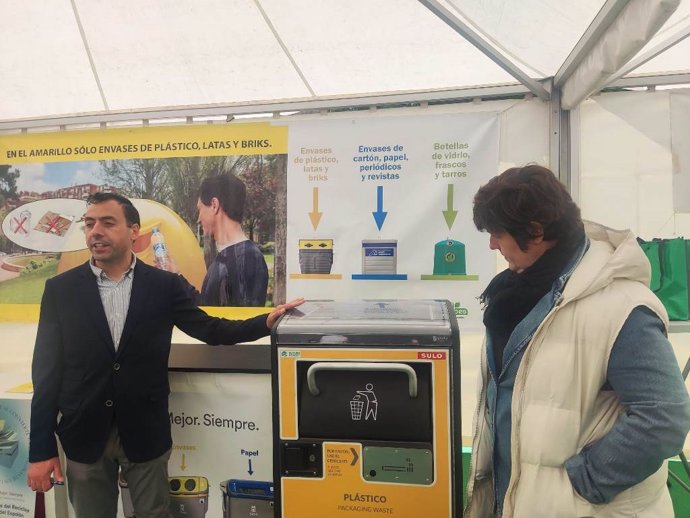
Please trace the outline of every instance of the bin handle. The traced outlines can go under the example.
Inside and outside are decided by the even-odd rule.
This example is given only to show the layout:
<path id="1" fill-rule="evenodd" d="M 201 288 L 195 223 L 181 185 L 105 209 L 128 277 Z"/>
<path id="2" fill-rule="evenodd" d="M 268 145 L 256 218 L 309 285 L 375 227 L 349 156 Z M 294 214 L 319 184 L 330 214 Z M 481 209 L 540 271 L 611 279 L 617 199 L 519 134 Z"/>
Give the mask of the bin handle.
<path id="1" fill-rule="evenodd" d="M 403 372 L 407 374 L 408 378 L 408 388 L 410 398 L 417 398 L 417 375 L 413 368 L 406 364 L 402 363 L 362 362 L 321 362 L 315 363 L 308 368 L 307 375 L 307 382 L 310 393 L 316 397 L 321 393 L 316 384 L 315 378 L 317 371 L 336 370 L 371 371 Z"/>

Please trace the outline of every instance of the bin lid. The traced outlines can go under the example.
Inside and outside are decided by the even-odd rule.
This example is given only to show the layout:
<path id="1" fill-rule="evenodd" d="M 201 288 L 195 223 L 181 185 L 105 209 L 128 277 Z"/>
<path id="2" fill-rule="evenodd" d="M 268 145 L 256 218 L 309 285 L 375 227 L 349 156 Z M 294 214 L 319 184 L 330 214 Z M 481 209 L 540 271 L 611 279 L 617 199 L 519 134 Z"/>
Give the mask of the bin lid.
<path id="1" fill-rule="evenodd" d="M 246 480 L 231 479 L 221 482 L 220 486 L 224 495 L 228 495 L 233 498 L 241 498 L 265 500 L 272 500 L 274 497 L 274 490 L 273 483 L 269 482 Z"/>
<path id="2" fill-rule="evenodd" d="M 408 299 L 393 299 L 391 300 L 353 300 L 349 301 L 315 300 L 306 301 L 303 305 L 291 311 L 280 320 L 276 328 L 274 339 L 277 344 L 346 344 L 353 345 L 373 344 L 450 345 L 452 330 L 451 320 L 455 321 L 455 315 L 449 311 L 449 302 L 444 300 Z"/>

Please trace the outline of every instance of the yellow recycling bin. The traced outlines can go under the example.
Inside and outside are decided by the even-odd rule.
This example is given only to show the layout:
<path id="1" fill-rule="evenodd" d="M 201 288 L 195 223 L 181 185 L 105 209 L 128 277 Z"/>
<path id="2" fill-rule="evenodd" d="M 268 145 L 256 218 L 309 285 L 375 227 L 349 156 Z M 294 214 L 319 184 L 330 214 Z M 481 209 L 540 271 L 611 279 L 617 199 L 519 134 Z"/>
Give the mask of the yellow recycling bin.
<path id="1" fill-rule="evenodd" d="M 274 427 L 274 468 L 276 516 L 284 518 L 358 518 L 382 515 L 398 518 L 449 518 L 462 515 L 462 471 L 460 413 L 459 331 L 452 307 L 448 301 L 426 300 L 368 300 L 351 302 L 309 301 L 281 319 L 272 334 Z"/>

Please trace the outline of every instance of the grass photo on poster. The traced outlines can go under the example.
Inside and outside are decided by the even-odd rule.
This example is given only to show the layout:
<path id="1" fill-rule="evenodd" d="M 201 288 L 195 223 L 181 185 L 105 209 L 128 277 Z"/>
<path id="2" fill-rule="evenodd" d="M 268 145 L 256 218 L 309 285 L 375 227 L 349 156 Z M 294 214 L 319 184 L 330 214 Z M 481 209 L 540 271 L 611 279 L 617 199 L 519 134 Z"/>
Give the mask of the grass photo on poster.
<path id="1" fill-rule="evenodd" d="M 25 268 L 18 277 L 0 282 L 0 304 L 36 304 L 40 303 L 46 280 L 51 277 L 57 274 L 57 268 L 58 264 L 57 260 L 54 256 L 52 259 L 46 259 L 41 262 L 28 263 L 28 268 Z"/>

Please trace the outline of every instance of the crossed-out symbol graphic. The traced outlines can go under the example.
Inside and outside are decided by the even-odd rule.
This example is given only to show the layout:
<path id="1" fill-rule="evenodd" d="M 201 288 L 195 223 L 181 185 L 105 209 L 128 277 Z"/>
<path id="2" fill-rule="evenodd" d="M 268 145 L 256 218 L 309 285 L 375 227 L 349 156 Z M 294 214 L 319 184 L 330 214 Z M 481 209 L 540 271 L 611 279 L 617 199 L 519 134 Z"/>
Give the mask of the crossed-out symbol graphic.
<path id="1" fill-rule="evenodd" d="M 30 211 L 22 211 L 18 217 L 13 217 L 11 220 L 11 229 L 15 234 L 19 234 L 28 235 L 29 233 L 30 215 Z"/>
<path id="2" fill-rule="evenodd" d="M 51 232 L 56 229 L 54 228 L 57 226 L 57 222 L 60 220 L 60 216 L 55 216 L 55 218 L 53 219 L 49 219 L 48 222 L 48 230 L 45 232 Z"/>
<path id="3" fill-rule="evenodd" d="M 57 225 L 60 219 L 60 215 L 58 215 L 54 217 L 56 218 L 50 219 L 48 221 L 48 227 L 46 231 L 46 233 L 50 233 L 52 232 L 59 233 L 59 230 L 57 229 Z"/>

